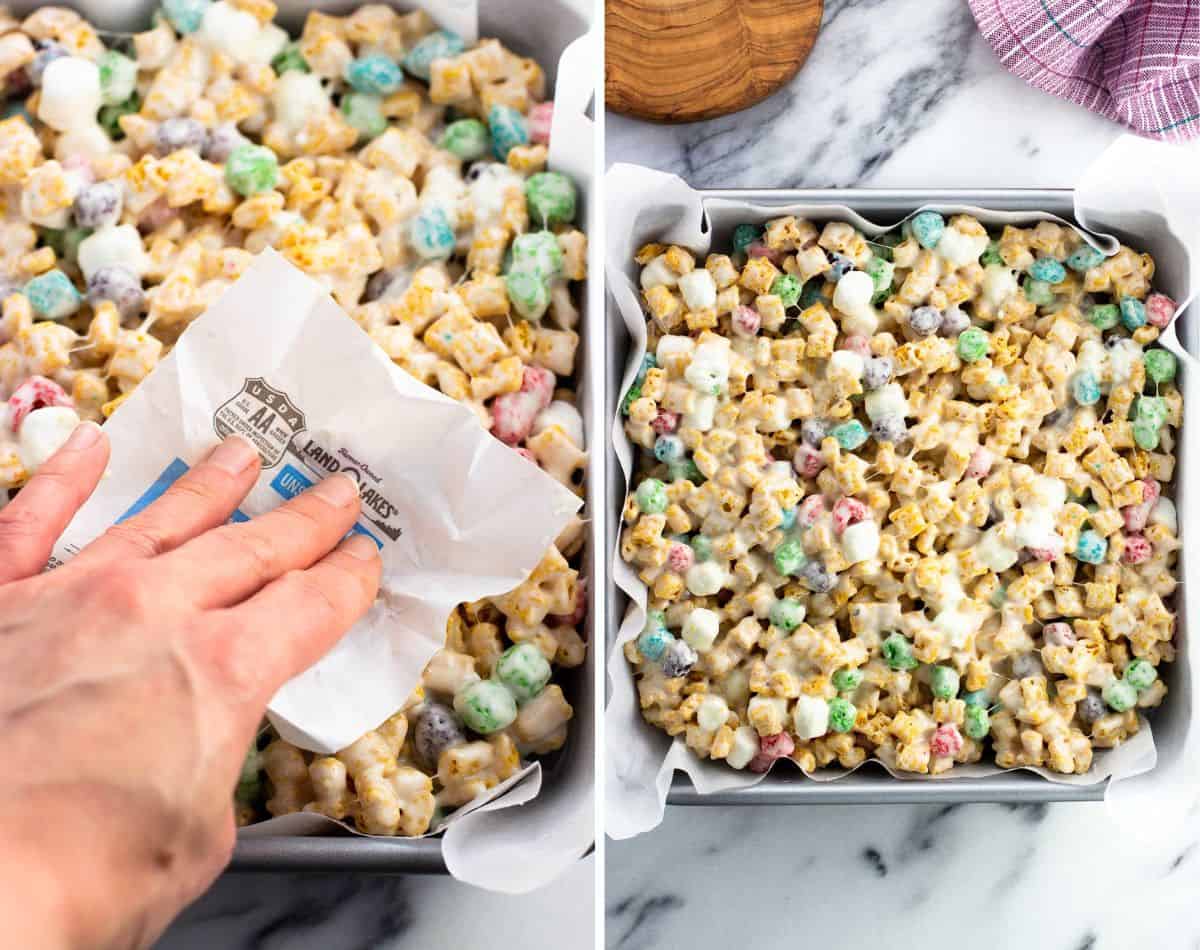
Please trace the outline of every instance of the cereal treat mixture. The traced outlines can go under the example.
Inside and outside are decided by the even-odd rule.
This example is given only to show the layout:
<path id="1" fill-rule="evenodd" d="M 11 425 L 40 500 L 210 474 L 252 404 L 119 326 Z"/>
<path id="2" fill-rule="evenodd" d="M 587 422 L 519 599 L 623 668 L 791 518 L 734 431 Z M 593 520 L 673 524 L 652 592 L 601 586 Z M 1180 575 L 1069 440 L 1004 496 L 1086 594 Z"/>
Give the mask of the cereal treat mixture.
<path id="1" fill-rule="evenodd" d="M 1179 542 L 1175 507 L 1167 496 L 1182 408 L 1174 355 L 1154 343 L 1175 314 L 1175 302 L 1152 289 L 1154 261 L 1126 246 L 1107 258 L 1072 229 L 1049 222 L 990 233 L 977 219 L 925 211 L 875 244 L 843 221 L 819 225 L 790 216 L 735 229 L 733 254 L 711 254 L 701 265 L 681 246 L 648 245 L 638 255 L 649 350 L 622 405 L 628 438 L 643 450 L 624 512 L 620 551 L 648 588 L 648 620 L 624 653 L 634 667 L 643 716 L 703 756 L 760 772 L 789 757 L 806 770 L 878 759 L 894 770 L 933 775 L 989 756 L 999 767 L 1038 766 L 1062 773 L 1086 773 L 1096 749 L 1116 746 L 1139 729 L 1138 710 L 1159 705 L 1166 692 L 1158 670 L 1175 656 L 1172 595 Z"/>
<path id="2" fill-rule="evenodd" d="M 0 504 L 24 483 L 81 419 L 104 420 L 171 349 L 181 332 L 237 279 L 256 253 L 270 246 L 322 284 L 399 367 L 472 408 L 493 435 L 579 493 L 587 461 L 574 387 L 580 283 L 586 276 L 586 237 L 575 225 L 578 192 L 570 178 L 546 168 L 553 107 L 541 67 L 490 39 L 468 46 L 420 12 L 403 14 L 384 4 L 366 4 L 345 17 L 310 13 L 297 39 L 275 24 L 272 0 L 164 0 L 148 30 L 131 36 L 104 35 L 70 9 L 44 5 L 22 22 L 0 8 L 0 78 L 6 99 L 0 137 Z M 573 712 L 551 670 L 583 663 L 586 592 L 578 568 L 585 527 L 576 519 L 521 586 L 504 596 L 459 606 L 449 621 L 445 648 L 431 662 L 415 695 L 396 699 L 401 711 L 334 757 L 314 757 L 265 731 L 248 755 L 236 797 L 242 822 L 304 810 L 351 821 L 369 833 L 415 835 L 435 827 L 443 815 L 515 773 L 524 758 L 561 747 Z"/>

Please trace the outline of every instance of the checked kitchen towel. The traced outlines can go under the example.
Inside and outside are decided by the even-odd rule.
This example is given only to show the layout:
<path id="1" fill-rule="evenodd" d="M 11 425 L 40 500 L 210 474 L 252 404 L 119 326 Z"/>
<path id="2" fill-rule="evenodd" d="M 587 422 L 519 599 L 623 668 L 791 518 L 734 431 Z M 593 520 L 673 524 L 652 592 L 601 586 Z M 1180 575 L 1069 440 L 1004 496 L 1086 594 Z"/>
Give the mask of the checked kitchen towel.
<path id="1" fill-rule="evenodd" d="M 980 30 L 1007 69 L 1035 87 L 1088 108 L 1150 138 L 1182 140 L 1200 136 L 1200 2 L 1196 0 L 968 0 Z"/>

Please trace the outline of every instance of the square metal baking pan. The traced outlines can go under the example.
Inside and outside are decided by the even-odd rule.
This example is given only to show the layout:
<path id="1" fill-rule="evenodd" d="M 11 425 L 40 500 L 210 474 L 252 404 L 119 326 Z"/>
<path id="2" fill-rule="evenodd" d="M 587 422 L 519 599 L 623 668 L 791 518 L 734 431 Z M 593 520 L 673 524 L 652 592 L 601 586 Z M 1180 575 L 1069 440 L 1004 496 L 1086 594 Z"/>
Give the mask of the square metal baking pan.
<path id="1" fill-rule="evenodd" d="M 685 774 L 675 774 L 667 802 L 674 805 L 701 805 L 966 803 L 1021 803 L 1103 801 L 1108 781 L 1082 786 L 1052 782 L 1032 772 L 1014 771 L 984 778 L 947 778 L 934 781 L 908 781 L 892 778 L 879 764 L 867 764 L 845 778 L 829 782 L 815 782 L 798 773 L 771 774 L 754 787 L 700 795 Z M 922 204 L 967 205 L 998 211 L 1047 212 L 1074 221 L 1073 192 L 1069 189 L 849 189 L 777 190 L 761 189 L 701 190 L 702 198 L 750 202 L 762 206 L 784 206 L 801 202 L 848 206 L 879 225 L 897 223 Z M 605 544 L 608 606 L 607 641 L 611 649 L 630 599 L 614 583 L 611 560 L 617 544 L 623 500 L 622 475 L 610 438 L 607 493 L 609 516 Z M 610 297 L 606 297 L 608 345 L 606 370 L 609 419 L 615 418 L 629 342 L 625 326 Z M 727 246 L 731 237 L 717 228 L 713 236 L 713 247 Z M 1183 662 L 1176 661 L 1168 675 L 1168 683 Z M 1117 235 L 1136 245 L 1136 235 Z M 1188 342 L 1181 328 L 1180 339 Z"/>
<path id="2" fill-rule="evenodd" d="M 374 838 L 338 834 L 326 836 L 239 837 L 230 869 L 242 871 L 321 871 L 338 870 L 395 873 L 446 873 L 440 838 Z M 547 0 L 536 17 L 515 18 L 509 0 L 479 0 L 479 36 L 496 38 L 517 53 L 535 58 L 547 73 L 548 88 L 552 89 L 558 62 L 565 47 L 588 30 L 587 18 L 563 0 Z M 581 316 L 578 387 L 588 446 L 597 444 L 590 408 L 602 402 L 603 373 L 595 361 L 604 341 L 587 314 L 599 311 L 599 276 L 586 286 L 580 301 Z M 154 0 L 57 0 L 55 4 L 76 9 L 101 31 L 132 32 L 148 29 L 159 3 Z M 591 716 L 594 706 L 592 684 L 597 642 L 596 597 L 593 583 L 584 635 L 590 646 L 586 664 L 557 679 L 575 707 L 578 721 Z M 570 770 L 594 768 L 591 743 L 576 742 L 573 730 L 564 749 L 543 760 L 542 796 L 554 795 L 558 779 Z M 294 34 L 310 9 L 345 14 L 372 0 L 278 0 L 278 22 Z M 595 512 L 602 505 L 603 452 L 590 452 L 586 488 L 586 512 Z M 583 576 L 593 576 L 601 538 L 593 530 L 584 549 Z M 23 16 L 48 3 L 36 0 L 6 0 L 14 15 Z M 595 220 L 595 188 L 581 203 L 581 227 Z M 402 0 L 385 0 L 402 12 L 412 8 Z M 594 275 L 602 273 L 593 253 L 588 261 Z"/>

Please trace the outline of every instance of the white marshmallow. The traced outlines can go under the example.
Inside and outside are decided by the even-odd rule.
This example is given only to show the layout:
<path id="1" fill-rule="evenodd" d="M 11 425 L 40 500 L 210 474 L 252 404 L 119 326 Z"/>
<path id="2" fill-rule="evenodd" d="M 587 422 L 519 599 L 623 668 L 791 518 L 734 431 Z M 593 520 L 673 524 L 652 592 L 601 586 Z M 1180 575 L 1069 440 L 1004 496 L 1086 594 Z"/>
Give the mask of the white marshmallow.
<path id="1" fill-rule="evenodd" d="M 981 289 L 983 298 L 992 308 L 997 308 L 1006 300 L 1020 291 L 1019 284 L 1015 273 L 1004 265 L 992 264 L 984 268 L 984 275 Z"/>
<path id="2" fill-rule="evenodd" d="M 143 276 L 148 267 L 148 260 L 144 250 L 141 237 L 136 227 L 132 225 L 122 225 L 114 227 L 100 229 L 81 242 L 78 249 L 78 264 L 88 281 L 96 271 L 106 266 L 119 265 L 131 271 L 139 277 Z"/>
<path id="3" fill-rule="evenodd" d="M 909 406 L 902 386 L 898 383 L 892 382 L 866 394 L 864 398 L 864 408 L 869 418 L 873 421 L 892 415 L 899 415 L 902 419 L 910 414 Z"/>
<path id="4" fill-rule="evenodd" d="M 289 41 L 289 35 L 285 30 L 275 24 L 271 23 L 261 27 L 258 36 L 248 50 L 247 62 L 256 65 L 267 65 L 284 50 Z"/>
<path id="5" fill-rule="evenodd" d="M 681 634 L 684 641 L 699 653 L 705 653 L 711 649 L 719 633 L 719 617 L 715 612 L 706 608 L 695 608 L 689 613 L 682 626 Z M 691 575 L 689 569 L 689 581 Z"/>
<path id="6" fill-rule="evenodd" d="M 114 149 L 113 143 L 106 132 L 95 121 L 78 125 L 61 134 L 55 144 L 55 157 L 61 161 L 73 156 L 83 156 L 93 159 L 110 154 Z"/>
<path id="7" fill-rule="evenodd" d="M 706 268 L 698 268 L 679 278 L 678 284 L 688 309 L 694 311 L 715 307 L 716 302 L 717 290 L 714 279 Z"/>
<path id="8" fill-rule="evenodd" d="M 829 707 L 827 701 L 820 697 L 802 694 L 797 700 L 792 713 L 793 726 L 797 737 L 803 740 L 818 738 L 828 732 L 829 716 Z"/>
<path id="9" fill-rule="evenodd" d="M 842 548 L 844 556 L 850 564 L 854 564 L 873 559 L 878 555 L 880 544 L 880 535 L 878 526 L 874 520 L 869 518 L 847 527 L 842 535 Z"/>
<path id="10" fill-rule="evenodd" d="M 223 53 L 236 62 L 250 62 L 255 53 L 262 53 L 259 48 L 260 38 L 263 29 L 257 18 L 248 12 L 238 9 L 224 0 L 218 0 L 205 10 L 200 28 L 197 34 L 198 39 L 213 49 Z"/>
<path id="11" fill-rule="evenodd" d="M 694 400 L 692 409 L 684 415 L 682 422 L 684 428 L 694 428 L 705 433 L 713 428 L 715 413 L 718 407 L 717 397 L 712 395 L 698 395 Z"/>
<path id="12" fill-rule="evenodd" d="M 676 273 L 667 263 L 665 255 L 659 255 L 643 268 L 640 275 L 640 283 L 643 290 L 648 290 L 658 286 L 674 287 L 678 282 L 678 277 Z"/>
<path id="13" fill-rule="evenodd" d="M 861 355 L 849 350 L 835 350 L 830 356 L 828 362 L 828 369 L 830 377 L 837 374 L 848 374 L 855 379 L 861 379 L 863 374 L 865 361 Z"/>
<path id="14" fill-rule="evenodd" d="M 758 734 L 752 727 L 744 725 L 735 730 L 732 744 L 725 760 L 727 764 L 736 769 L 744 769 L 760 751 L 760 744 Z"/>
<path id="15" fill-rule="evenodd" d="M 692 338 L 684 336 L 667 334 L 660 338 L 655 352 L 656 362 L 659 367 L 665 367 L 673 358 L 690 356 L 696 349 L 696 343 Z"/>
<path id="16" fill-rule="evenodd" d="M 53 60 L 44 71 L 37 116 L 48 125 L 59 131 L 66 131 L 81 126 L 94 124 L 102 99 L 99 69 L 94 62 L 80 57 L 67 56 Z"/>
<path id="17" fill-rule="evenodd" d="M 574 446 L 581 449 L 584 445 L 584 428 L 581 414 L 572 404 L 559 400 L 555 400 L 535 418 L 532 434 L 537 435 L 554 426 L 559 426 Z"/>
<path id="18" fill-rule="evenodd" d="M 782 697 L 768 697 L 759 695 L 752 697 L 747 705 L 747 718 L 752 723 L 761 716 L 768 721 L 786 722 L 787 716 L 787 699 Z M 758 710 L 765 710 L 760 714 Z"/>
<path id="19" fill-rule="evenodd" d="M 726 578 L 725 570 L 715 561 L 707 561 L 694 564 L 688 571 L 686 577 L 686 585 L 689 591 L 696 596 L 711 596 L 717 594 L 724 585 Z"/>
<path id="20" fill-rule="evenodd" d="M 871 303 L 874 292 L 874 283 L 870 275 L 862 271 L 851 271 L 843 276 L 837 283 L 832 299 L 833 307 L 850 319 L 842 321 L 842 329 L 844 333 L 870 336 L 878 330 L 878 315 Z"/>
<path id="21" fill-rule="evenodd" d="M 1132 339 L 1126 338 L 1118 338 L 1112 346 L 1107 348 L 1111 372 L 1111 382 L 1113 386 L 1119 386 L 1128 382 L 1132 374 L 1134 365 L 1142 361 L 1143 355 L 1142 347 Z"/>
<path id="22" fill-rule="evenodd" d="M 1149 523 L 1163 526 L 1173 535 L 1178 536 L 1178 519 L 1176 505 L 1170 498 L 1160 497 L 1153 508 L 1149 518 Z"/>
<path id="23" fill-rule="evenodd" d="M 75 410 L 69 407 L 56 406 L 33 410 L 23 421 L 18 434 L 21 461 L 26 470 L 33 474 L 63 445 L 81 421 Z"/>
<path id="24" fill-rule="evenodd" d="M 508 195 L 524 193 L 524 179 L 505 164 L 491 163 L 484 166 L 483 170 L 466 189 L 476 229 L 497 223 L 501 218 Z M 453 189 L 463 192 L 459 172 L 450 166 L 444 166 L 442 189 L 448 193 Z M 425 200 L 428 190 L 428 178 L 432 171 L 426 173 L 426 185 L 422 192 L 422 200 Z M 458 214 L 456 208 L 452 219 L 457 229 Z"/>
<path id="25" fill-rule="evenodd" d="M 33 188 L 22 189 L 20 195 L 20 206 L 22 216 L 31 223 L 38 226 L 57 229 L 65 228 L 70 222 L 72 202 L 83 186 L 83 181 L 76 172 L 68 171 L 63 174 L 67 191 L 67 201 L 66 206 L 45 214 L 36 214 L 34 203 L 37 193 Z"/>
<path id="26" fill-rule="evenodd" d="M 987 531 L 976 546 L 976 554 L 980 561 L 989 569 L 998 573 L 1011 567 L 1016 563 L 1018 556 L 1017 550 L 1007 544 L 1000 531 L 1000 526 L 996 525 Z"/>
<path id="27" fill-rule="evenodd" d="M 977 261 L 987 248 L 989 239 L 986 233 L 973 236 L 967 235 L 953 227 L 947 227 L 936 248 L 936 252 L 954 269 L 964 267 Z"/>
<path id="28" fill-rule="evenodd" d="M 696 720 L 701 729 L 707 732 L 714 732 L 726 723 L 730 708 L 721 696 L 709 693 L 701 700 L 696 712 Z"/>
<path id="29" fill-rule="evenodd" d="M 317 75 L 296 70 L 289 70 L 279 77 L 272 92 L 272 103 L 275 120 L 290 136 L 302 129 L 310 117 L 324 115 L 330 107 L 330 100 Z"/>
<path id="30" fill-rule="evenodd" d="M 957 650 L 965 648 L 970 635 L 978 629 L 980 619 L 973 613 L 961 610 L 956 606 L 949 609 L 944 609 L 938 613 L 933 622 L 934 628 L 940 635 L 944 643 Z"/>

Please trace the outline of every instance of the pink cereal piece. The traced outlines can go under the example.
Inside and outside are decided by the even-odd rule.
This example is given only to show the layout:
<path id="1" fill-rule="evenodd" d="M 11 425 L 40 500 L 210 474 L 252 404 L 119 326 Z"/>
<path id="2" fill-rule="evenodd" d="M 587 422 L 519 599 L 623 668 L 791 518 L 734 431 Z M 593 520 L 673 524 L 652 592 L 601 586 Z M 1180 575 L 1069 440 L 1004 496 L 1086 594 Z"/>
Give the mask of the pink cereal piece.
<path id="1" fill-rule="evenodd" d="M 694 564 L 694 552 L 689 545 L 681 543 L 673 543 L 668 551 L 667 562 L 668 568 L 678 574 L 684 575 Z"/>
<path id="2" fill-rule="evenodd" d="M 554 373 L 540 366 L 528 365 L 524 368 L 522 380 L 521 392 L 533 394 L 538 399 L 537 408 L 539 412 L 548 406 L 552 400 L 556 381 Z"/>
<path id="3" fill-rule="evenodd" d="M 930 750 L 933 755 L 940 757 L 956 756 L 963 747 L 963 739 L 956 726 L 950 723 L 943 723 L 937 727 L 930 741 Z"/>
<path id="4" fill-rule="evenodd" d="M 553 100 L 537 104 L 530 110 L 529 119 L 530 138 L 533 143 L 548 145 L 550 140 L 554 105 Z"/>
<path id="5" fill-rule="evenodd" d="M 812 527 L 826 510 L 825 498 L 819 494 L 807 496 L 807 497 L 798 505 L 796 523 L 804 527 Z"/>
<path id="6" fill-rule="evenodd" d="M 1153 548 L 1150 542 L 1143 536 L 1139 534 L 1129 534 L 1124 537 L 1124 543 L 1121 558 L 1123 563 L 1134 565 L 1147 561 L 1153 553 Z"/>
<path id="7" fill-rule="evenodd" d="M 854 334 L 846 337 L 843 343 L 842 348 L 866 358 L 871 357 L 870 343 L 867 337 L 858 334 Z"/>
<path id="8" fill-rule="evenodd" d="M 665 435 L 674 433 L 677 429 L 679 424 L 679 414 L 665 410 L 660 409 L 651 424 L 652 429 L 659 435 Z"/>
<path id="9" fill-rule="evenodd" d="M 769 248 L 763 243 L 759 241 L 755 241 L 747 247 L 747 253 L 749 258 L 760 257 L 766 257 L 773 263 L 778 265 L 781 264 L 784 258 L 784 252 Z"/>
<path id="10" fill-rule="evenodd" d="M 531 393 L 523 391 L 503 394 L 495 399 L 492 404 L 492 432 L 501 441 L 511 446 L 516 446 L 527 438 L 531 432 L 536 418 L 541 409 L 536 396 Z"/>
<path id="11" fill-rule="evenodd" d="M 1147 478 L 1142 480 L 1143 488 L 1143 502 L 1156 503 L 1161 496 L 1161 485 L 1154 478 Z"/>
<path id="12" fill-rule="evenodd" d="M 867 518 L 867 509 L 864 503 L 851 497 L 842 497 L 834 505 L 832 516 L 835 533 L 840 535 L 849 525 L 857 523 Z"/>
<path id="13" fill-rule="evenodd" d="M 965 474 L 966 478 L 981 479 L 986 477 L 995 461 L 993 453 L 985 447 L 978 447 L 970 458 Z"/>
<path id="14" fill-rule="evenodd" d="M 757 334 L 761 326 L 761 316 L 753 307 L 739 306 L 734 311 L 731 317 L 731 324 L 734 332 L 743 337 L 752 337 Z"/>
<path id="15" fill-rule="evenodd" d="M 35 409 L 58 406 L 70 407 L 74 405 L 72 400 L 59 384 L 43 376 L 34 375 L 30 377 L 16 389 L 8 400 L 11 416 L 11 425 L 14 433 L 18 432 L 23 421 Z"/>
<path id="16" fill-rule="evenodd" d="M 765 772 L 775 760 L 791 756 L 795 749 L 795 742 L 787 732 L 781 732 L 773 735 L 760 737 L 760 751 L 751 762 L 749 766 L 750 770 L 757 772 Z"/>
<path id="17" fill-rule="evenodd" d="M 1176 302 L 1164 294 L 1155 292 L 1149 295 L 1145 302 L 1147 321 L 1150 325 L 1163 329 L 1167 327 L 1175 315 L 1177 308 Z"/>
<path id="18" fill-rule="evenodd" d="M 587 577 L 581 577 L 577 580 L 575 609 L 569 614 L 561 615 L 552 615 L 551 619 L 557 624 L 575 626 L 582 622 L 587 613 Z"/>
<path id="19" fill-rule="evenodd" d="M 1036 547 L 1030 547 L 1027 549 L 1035 561 L 1052 562 L 1062 555 L 1062 543 Z"/>
<path id="20" fill-rule="evenodd" d="M 806 444 L 802 444 L 797 447 L 793 461 L 793 466 L 802 477 L 809 478 L 815 478 L 825 466 L 825 461 L 820 451 Z"/>
<path id="21" fill-rule="evenodd" d="M 1161 488 L 1158 482 L 1152 478 L 1142 479 L 1143 491 L 1143 501 L 1139 504 L 1128 506 L 1121 509 L 1126 530 L 1131 533 L 1141 532 L 1146 527 L 1149 517 L 1161 494 Z"/>
<path id="22" fill-rule="evenodd" d="M 1064 621 L 1057 621 L 1043 626 L 1042 632 L 1045 645 L 1050 646 L 1062 646 L 1069 647 L 1074 646 L 1077 641 L 1077 637 L 1071 625 Z"/>

